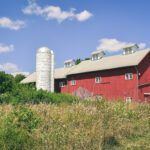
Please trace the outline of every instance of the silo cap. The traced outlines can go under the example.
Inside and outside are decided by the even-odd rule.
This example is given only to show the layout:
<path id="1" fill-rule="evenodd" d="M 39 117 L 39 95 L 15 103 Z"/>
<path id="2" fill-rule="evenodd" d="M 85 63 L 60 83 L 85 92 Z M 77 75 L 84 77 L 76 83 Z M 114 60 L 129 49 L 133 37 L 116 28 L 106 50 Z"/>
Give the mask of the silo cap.
<path id="1" fill-rule="evenodd" d="M 53 54 L 54 52 L 48 48 L 46 47 L 42 47 L 38 49 L 37 53 L 49 53 Z"/>

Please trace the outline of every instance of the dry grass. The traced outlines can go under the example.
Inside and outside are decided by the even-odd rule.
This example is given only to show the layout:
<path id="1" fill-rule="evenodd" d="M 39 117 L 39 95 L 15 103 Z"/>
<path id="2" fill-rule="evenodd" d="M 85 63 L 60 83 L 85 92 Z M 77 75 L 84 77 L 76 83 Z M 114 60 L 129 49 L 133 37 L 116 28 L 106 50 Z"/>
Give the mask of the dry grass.
<path id="1" fill-rule="evenodd" d="M 39 128 L 34 135 L 34 139 L 39 142 L 35 143 L 34 149 L 39 150 L 98 150 L 107 149 L 124 150 L 129 149 L 142 150 L 140 149 L 146 150 L 150 149 L 150 104 L 126 104 L 118 102 L 116 103 L 110 103 L 103 101 L 97 102 L 90 102 L 75 104 L 63 104 L 57 105 L 49 104 L 25 105 L 25 107 L 29 108 L 38 114 L 42 119 L 42 121 Z M 0 105 L 0 115 L 8 115 L 14 108 L 10 105 Z"/>

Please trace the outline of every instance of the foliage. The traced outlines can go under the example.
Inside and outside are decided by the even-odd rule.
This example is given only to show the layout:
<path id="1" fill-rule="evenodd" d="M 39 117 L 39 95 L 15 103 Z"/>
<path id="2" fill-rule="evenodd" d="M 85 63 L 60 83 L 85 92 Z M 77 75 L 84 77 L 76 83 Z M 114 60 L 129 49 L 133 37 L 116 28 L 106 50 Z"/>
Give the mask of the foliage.
<path id="1" fill-rule="evenodd" d="M 21 74 L 17 74 L 15 77 L 15 79 L 16 83 L 20 83 L 20 81 L 22 81 L 25 77 L 25 75 Z"/>
<path id="2" fill-rule="evenodd" d="M 56 104 L 65 103 L 71 104 L 72 103 L 77 103 L 79 102 L 79 98 L 76 97 L 68 94 L 58 93 L 53 93 L 41 90 L 37 91 L 36 92 L 35 86 L 34 84 L 26 85 L 21 85 L 21 84 L 17 86 L 17 87 L 14 91 L 10 93 L 6 93 L 2 95 L 0 95 L 0 103 L 10 103 L 16 105 L 20 103 L 21 104 L 29 103 L 31 104 L 48 103 L 46 104 L 52 103 Z"/>
<path id="3" fill-rule="evenodd" d="M 13 112 L 12 112 L 7 116 L 0 117 L 0 149 L 13 150 L 18 150 L 29 149 L 33 148 L 35 141 L 34 137 L 33 138 L 32 133 L 34 136 L 34 133 L 38 128 L 38 126 L 41 120 L 33 111 L 22 106 L 18 106 L 20 107 L 15 108 Z"/>
<path id="4" fill-rule="evenodd" d="M 68 94 L 58 93 L 52 93 L 45 91 L 41 90 L 37 91 L 36 90 L 35 84 L 21 84 L 18 82 L 24 78 L 25 77 L 21 75 L 17 75 L 15 78 L 11 75 L 7 74 L 4 73 L 6 72 L 0 72 L 0 93 L 3 93 L 1 94 L 0 95 L 0 104 L 3 103 L 11 103 L 16 105 L 17 104 L 21 103 L 23 104 L 28 103 L 39 104 L 40 102 L 47 103 L 52 103 L 59 104 L 63 102 L 66 103 L 75 103 L 79 102 L 79 98 L 76 97 Z"/>
<path id="5" fill-rule="evenodd" d="M 0 94 L 8 92 L 12 92 L 13 90 L 14 88 L 15 90 L 15 82 L 13 76 L 9 74 L 7 74 L 4 72 L 0 72 Z"/>
<path id="6" fill-rule="evenodd" d="M 83 59 L 77 58 L 75 61 L 76 66 L 77 65 L 83 61 L 86 60 L 90 60 L 90 58 L 87 58 Z"/>
<path id="7" fill-rule="evenodd" d="M 59 105 L 51 104 L 44 104 L 42 103 L 34 105 L 25 105 L 25 108 L 16 108 L 12 106 L 8 105 L 0 105 L 0 115 L 2 120 L 0 121 L 0 143 L 4 143 L 8 142 L 8 146 L 16 145 L 22 143 L 22 148 L 20 145 L 19 149 L 23 148 L 30 149 L 43 150 L 47 150 L 51 149 L 56 150 L 60 149 L 63 150 L 73 149 L 82 150 L 107 150 L 116 150 L 141 149 L 145 150 L 150 149 L 150 145 L 149 141 L 150 137 L 150 104 L 138 104 L 119 102 L 108 102 L 104 100 L 99 100 L 95 101 L 83 101 L 77 104 L 68 105 L 67 103 L 63 103 Z M 41 122 L 37 116 L 41 116 L 42 120 Z M 1 138 L 3 134 L 5 133 L 5 138 Z M 11 141 L 16 139 L 15 143 Z M 18 137 L 21 137 L 20 142 Z M 29 137 L 27 142 L 26 137 Z M 1 129 L 5 129 L 5 131 Z"/>
<path id="8" fill-rule="evenodd" d="M 86 58 L 83 60 L 90 60 L 90 58 Z"/>
<path id="9" fill-rule="evenodd" d="M 79 58 L 75 60 L 75 64 L 78 65 L 82 60 Z"/>

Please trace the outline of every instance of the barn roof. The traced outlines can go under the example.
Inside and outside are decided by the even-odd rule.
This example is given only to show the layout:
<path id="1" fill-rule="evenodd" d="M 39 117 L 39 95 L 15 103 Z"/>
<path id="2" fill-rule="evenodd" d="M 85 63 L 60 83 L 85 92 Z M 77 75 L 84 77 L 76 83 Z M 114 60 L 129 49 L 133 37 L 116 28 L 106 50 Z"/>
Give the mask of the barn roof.
<path id="1" fill-rule="evenodd" d="M 102 59 L 94 61 L 90 60 L 82 61 L 81 63 L 70 68 L 59 68 L 55 69 L 54 78 L 57 79 L 62 79 L 66 78 L 67 75 L 69 75 L 83 73 L 98 71 L 113 69 L 127 67 L 133 66 L 137 66 L 148 53 L 149 51 L 150 53 L 150 49 L 148 49 L 146 50 L 138 51 L 132 54 L 126 55 L 118 55 L 107 57 L 103 57 Z M 21 81 L 21 83 L 29 83 L 36 82 L 36 72 L 34 72 L 34 73 L 28 76 L 28 77 Z"/>
<path id="2" fill-rule="evenodd" d="M 83 61 L 75 67 L 68 72 L 68 75 L 75 74 L 84 73 L 88 72 L 99 71 L 113 69 L 127 67 L 133 66 L 137 66 L 140 62 L 146 55 L 150 50 L 150 49 L 145 50 L 139 51 L 138 51 L 132 54 L 126 55 L 120 54 L 122 55 L 117 55 L 108 57 L 104 57 L 101 59 L 94 61 L 89 60 Z"/>
<path id="3" fill-rule="evenodd" d="M 74 68 L 74 66 L 70 68 L 59 68 L 55 69 L 54 76 L 55 79 L 61 79 L 66 78 L 67 73 L 72 69 Z M 36 72 L 33 73 L 21 81 L 21 83 L 31 83 L 36 82 Z"/>
<path id="4" fill-rule="evenodd" d="M 138 48 L 140 47 L 136 44 L 138 43 L 133 43 L 131 44 L 124 45 L 126 46 L 122 48 L 125 49 L 123 48 L 127 48 L 135 46 Z"/>
<path id="5" fill-rule="evenodd" d="M 31 83 L 36 82 L 36 72 L 35 72 L 31 74 L 21 81 L 21 83 Z"/>

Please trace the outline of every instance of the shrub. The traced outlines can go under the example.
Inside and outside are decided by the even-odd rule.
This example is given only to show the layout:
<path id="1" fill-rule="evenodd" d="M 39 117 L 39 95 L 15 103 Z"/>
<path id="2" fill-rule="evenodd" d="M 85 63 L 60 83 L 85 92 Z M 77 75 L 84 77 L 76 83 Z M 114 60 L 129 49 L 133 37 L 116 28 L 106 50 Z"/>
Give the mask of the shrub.
<path id="1" fill-rule="evenodd" d="M 12 98 L 12 96 L 8 93 L 4 93 L 6 94 L 1 94 L 0 97 L 0 104 L 5 103 L 7 103 L 8 104 Z"/>
<path id="2" fill-rule="evenodd" d="M 39 117 L 37 117 L 35 113 L 29 109 L 26 108 L 22 106 L 18 106 L 12 113 L 11 112 L 8 116 L 0 118 L 0 127 L 1 125 L 0 132 L 0 149 L 12 150 L 16 150 L 31 149 L 34 145 L 34 137 L 30 135 L 33 134 L 34 131 L 38 129 L 37 128 L 41 120 Z"/>
<path id="3" fill-rule="evenodd" d="M 12 104 L 16 104 L 23 103 L 23 104 L 28 103 L 36 104 L 43 103 L 55 103 L 53 104 L 67 103 L 71 104 L 72 103 L 77 103 L 79 102 L 79 98 L 76 97 L 68 94 L 60 93 L 53 93 L 41 90 L 36 91 L 34 87 L 34 86 L 27 85 L 21 86 L 20 84 L 19 88 L 18 88 L 12 93 L 12 97 L 11 97 L 10 101 Z"/>

